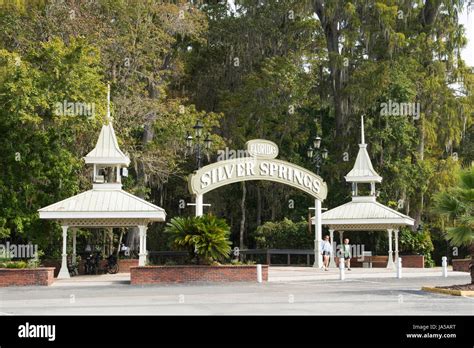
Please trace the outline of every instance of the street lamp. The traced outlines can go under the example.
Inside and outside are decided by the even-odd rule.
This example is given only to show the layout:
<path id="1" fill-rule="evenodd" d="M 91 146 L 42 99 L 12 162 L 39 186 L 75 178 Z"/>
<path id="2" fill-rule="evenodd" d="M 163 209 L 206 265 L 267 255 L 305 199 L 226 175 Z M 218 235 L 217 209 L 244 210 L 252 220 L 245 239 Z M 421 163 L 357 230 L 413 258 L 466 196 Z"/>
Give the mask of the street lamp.
<path id="1" fill-rule="evenodd" d="M 189 132 L 187 132 L 187 135 L 185 139 L 186 141 L 186 147 L 189 149 L 193 148 L 192 147 L 192 143 L 193 139 Z"/>
<path id="2" fill-rule="evenodd" d="M 198 120 L 193 128 L 195 130 L 195 134 L 196 138 L 200 138 L 202 134 L 202 130 L 204 126 L 203 125 L 201 121 L 202 120 Z"/>
<path id="3" fill-rule="evenodd" d="M 316 166 L 316 174 L 319 175 L 320 173 L 320 169 L 325 159 L 326 160 L 328 156 L 328 150 L 324 148 L 322 149 L 320 148 L 321 144 L 321 137 L 317 136 L 313 138 L 313 147 L 310 146 L 307 150 L 307 156 Z"/>
<path id="4" fill-rule="evenodd" d="M 313 143 L 314 149 L 319 149 L 321 144 L 321 137 L 317 136 L 313 139 Z"/>
<path id="5" fill-rule="evenodd" d="M 201 120 L 197 120 L 196 124 L 193 126 L 194 132 L 195 143 L 193 147 L 193 138 L 188 131 L 185 138 L 187 151 L 191 152 L 189 153 L 195 152 L 196 156 L 196 167 L 198 171 L 202 166 L 202 149 L 210 150 L 212 141 L 208 133 L 203 141 L 201 141 L 204 126 Z"/>

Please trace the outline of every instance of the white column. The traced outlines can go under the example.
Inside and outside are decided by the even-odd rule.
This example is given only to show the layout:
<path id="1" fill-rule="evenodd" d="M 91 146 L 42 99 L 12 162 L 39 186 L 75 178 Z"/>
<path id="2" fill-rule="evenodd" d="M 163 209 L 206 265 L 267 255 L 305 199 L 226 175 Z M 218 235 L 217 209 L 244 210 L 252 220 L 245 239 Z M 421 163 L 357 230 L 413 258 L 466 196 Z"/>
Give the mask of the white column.
<path id="1" fill-rule="evenodd" d="M 139 230 L 139 266 L 145 266 L 146 264 L 146 259 L 147 255 L 146 250 L 146 236 L 147 226 L 145 225 L 140 225 L 138 226 Z"/>
<path id="2" fill-rule="evenodd" d="M 330 235 L 330 238 L 332 249 L 329 260 L 329 268 L 337 268 L 335 260 L 335 249 L 334 234 L 334 230 L 330 229 L 329 231 Z"/>
<path id="3" fill-rule="evenodd" d="M 195 198 L 195 202 L 196 216 L 202 216 L 203 214 L 203 195 L 201 194 L 196 194 Z"/>
<path id="4" fill-rule="evenodd" d="M 107 256 L 109 256 L 113 254 L 113 228 L 108 228 L 109 245 Z"/>
<path id="5" fill-rule="evenodd" d="M 323 261 L 321 253 L 322 232 L 321 215 L 321 201 L 316 199 L 315 202 L 315 215 L 314 219 L 315 223 L 315 245 L 314 249 L 315 253 L 315 260 L 313 266 L 314 267 L 319 269 L 323 267 Z"/>
<path id="6" fill-rule="evenodd" d="M 75 228 L 72 231 L 72 265 L 76 265 L 76 232 L 77 232 Z"/>
<path id="7" fill-rule="evenodd" d="M 399 262 L 398 261 L 399 256 L 398 241 L 398 236 L 399 230 L 397 229 L 394 230 L 395 242 L 395 263 Z"/>
<path id="8" fill-rule="evenodd" d="M 102 236 L 103 240 L 102 247 L 102 256 L 105 256 L 106 242 L 106 230 L 104 230 L 106 229 L 102 230 Z"/>
<path id="9" fill-rule="evenodd" d="M 69 271 L 67 267 L 67 234 L 68 226 L 62 226 L 62 235 L 63 239 L 62 248 L 62 258 L 61 267 L 57 278 L 60 279 L 65 279 L 70 278 Z"/>
<path id="10" fill-rule="evenodd" d="M 261 264 L 257 264 L 257 281 L 258 283 L 262 283 L 262 266 Z"/>
<path id="11" fill-rule="evenodd" d="M 395 265 L 393 261 L 392 241 L 392 233 L 393 229 L 387 229 L 388 235 L 389 248 L 388 253 L 388 257 L 387 268 L 395 269 Z"/>
<path id="12" fill-rule="evenodd" d="M 121 168 L 119 164 L 116 168 L 116 173 L 117 183 L 121 183 L 121 181 L 120 168 Z"/>
<path id="13" fill-rule="evenodd" d="M 397 278 L 400 279 L 402 278 L 402 258 L 398 258 L 397 263 L 397 268 L 396 266 L 397 272 Z"/>
<path id="14" fill-rule="evenodd" d="M 442 258 L 442 275 L 443 277 L 447 277 L 448 276 L 448 272 L 447 268 L 448 264 L 447 262 L 447 258 L 448 257 L 444 256 Z"/>
<path id="15" fill-rule="evenodd" d="M 343 258 L 340 258 L 339 261 L 340 280 L 344 280 L 345 278 L 345 263 Z"/>
<path id="16" fill-rule="evenodd" d="M 343 232 L 345 231 L 337 231 L 339 232 L 340 246 L 339 253 L 341 258 L 345 261 L 344 256 L 343 249 L 344 251 L 343 247 L 344 243 Z M 336 249 L 337 251 L 337 248 Z"/>
<path id="17" fill-rule="evenodd" d="M 145 226 L 145 230 L 143 239 L 144 251 L 145 255 L 146 253 L 146 261 L 147 259 L 147 254 L 148 256 L 147 247 L 147 226 Z"/>

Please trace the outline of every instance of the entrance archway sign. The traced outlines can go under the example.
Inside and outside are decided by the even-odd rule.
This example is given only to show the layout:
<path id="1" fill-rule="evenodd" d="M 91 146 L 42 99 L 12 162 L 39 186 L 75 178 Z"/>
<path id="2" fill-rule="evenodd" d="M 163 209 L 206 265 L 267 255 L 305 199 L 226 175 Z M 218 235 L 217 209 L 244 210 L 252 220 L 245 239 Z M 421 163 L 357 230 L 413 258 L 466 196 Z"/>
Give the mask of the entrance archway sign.
<path id="1" fill-rule="evenodd" d="M 201 216 L 203 212 L 203 195 L 219 187 L 238 182 L 254 180 L 263 180 L 276 182 L 291 186 L 305 192 L 315 198 L 315 215 L 316 221 L 315 242 L 315 262 L 314 266 L 320 268 L 322 264 L 322 258 L 320 254 L 320 242 L 322 237 L 321 218 L 321 202 L 327 197 L 327 185 L 321 177 L 306 169 L 288 162 L 276 159 L 279 153 L 278 146 L 271 141 L 259 139 L 246 142 L 247 151 L 250 157 L 239 158 L 221 161 L 203 167 L 189 176 L 189 191 L 195 196 L 196 210 L 196 216 Z"/>

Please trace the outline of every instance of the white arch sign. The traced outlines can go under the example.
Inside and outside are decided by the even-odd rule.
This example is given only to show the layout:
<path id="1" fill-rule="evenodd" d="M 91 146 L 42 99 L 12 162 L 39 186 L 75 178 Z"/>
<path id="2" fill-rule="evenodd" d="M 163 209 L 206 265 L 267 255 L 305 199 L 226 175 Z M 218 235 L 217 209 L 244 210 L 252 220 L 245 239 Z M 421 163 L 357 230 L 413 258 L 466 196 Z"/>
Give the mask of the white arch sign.
<path id="1" fill-rule="evenodd" d="M 323 201 L 327 195 L 327 186 L 321 177 L 302 167 L 280 160 L 274 159 L 278 153 L 278 147 L 272 142 L 265 140 L 252 140 L 247 143 L 247 150 L 251 157 L 247 157 L 227 160 L 214 163 L 206 166 L 200 169 L 191 175 L 189 179 L 189 189 L 192 194 L 197 195 L 202 195 L 217 188 L 230 184 L 243 181 L 254 180 L 264 180 L 276 182 L 291 186 L 307 193 L 317 199 Z"/>
<path id="2" fill-rule="evenodd" d="M 327 185 L 321 177 L 302 167 L 281 160 L 275 159 L 279 153 L 277 144 L 267 140 L 256 139 L 248 141 L 246 145 L 248 156 L 246 157 L 226 160 L 213 163 L 202 168 L 191 174 L 188 181 L 190 193 L 195 195 L 196 216 L 201 216 L 203 212 L 203 195 L 217 188 L 233 183 L 252 180 L 263 180 L 276 182 L 291 186 L 305 192 L 315 198 L 315 216 L 316 220 L 315 251 L 315 267 L 321 267 L 322 259 L 320 254 L 321 226 L 321 202 L 327 197 Z"/>

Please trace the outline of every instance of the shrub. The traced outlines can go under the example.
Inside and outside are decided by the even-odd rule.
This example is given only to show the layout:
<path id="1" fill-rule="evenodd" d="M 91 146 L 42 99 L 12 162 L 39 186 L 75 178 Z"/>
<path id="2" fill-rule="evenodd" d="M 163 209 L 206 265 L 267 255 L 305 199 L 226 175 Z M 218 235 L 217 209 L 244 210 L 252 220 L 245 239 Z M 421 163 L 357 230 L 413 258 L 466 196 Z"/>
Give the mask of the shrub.
<path id="1" fill-rule="evenodd" d="M 27 263 L 23 261 L 11 261 L 6 264 L 6 268 L 11 268 L 20 269 L 27 268 Z"/>
<path id="2" fill-rule="evenodd" d="M 416 233 L 411 231 L 407 229 L 402 229 L 400 232 L 400 252 L 406 254 L 420 254 L 425 256 L 425 267 L 434 267 L 435 264 L 431 256 L 431 253 L 434 249 L 430 234 L 426 229 L 421 233 Z"/>
<path id="3" fill-rule="evenodd" d="M 268 249 L 274 248 L 275 249 L 289 248 L 294 249 L 310 249 L 314 247 L 314 235 L 308 231 L 308 225 L 307 221 L 303 219 L 298 222 L 294 222 L 286 218 L 282 221 L 275 222 L 269 221 L 258 227 L 255 233 L 255 239 L 257 248 Z"/>
<path id="4" fill-rule="evenodd" d="M 236 259 L 232 259 L 234 260 L 231 260 L 231 264 L 234 265 L 255 265 L 256 263 L 256 261 L 252 260 L 247 260 L 243 262 Z"/>
<path id="5" fill-rule="evenodd" d="M 225 220 L 209 214 L 198 217 L 177 217 L 172 219 L 165 227 L 165 232 L 171 234 L 173 238 L 174 245 L 181 249 L 188 250 L 191 260 L 195 259 L 198 264 L 202 261 L 207 264 L 218 261 L 222 261 L 229 257 L 231 250 L 231 242 L 229 241 L 230 229 Z"/>

